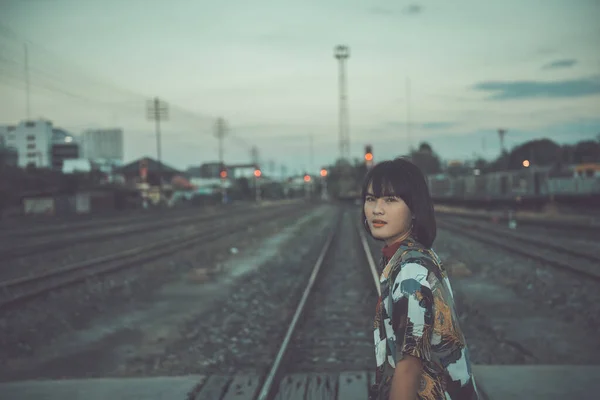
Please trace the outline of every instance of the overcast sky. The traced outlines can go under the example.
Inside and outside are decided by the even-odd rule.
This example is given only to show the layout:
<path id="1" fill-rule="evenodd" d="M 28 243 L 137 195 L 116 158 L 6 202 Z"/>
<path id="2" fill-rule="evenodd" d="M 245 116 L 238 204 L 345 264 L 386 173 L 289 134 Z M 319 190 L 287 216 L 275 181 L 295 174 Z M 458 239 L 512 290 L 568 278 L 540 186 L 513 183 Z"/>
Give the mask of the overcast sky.
<path id="1" fill-rule="evenodd" d="M 163 124 L 163 158 L 166 163 L 179 168 L 217 159 L 217 142 L 212 133 L 214 118 L 224 116 L 230 127 L 225 154 L 227 162 L 248 162 L 250 145 L 259 147 L 261 159 L 287 165 L 290 173 L 310 167 L 309 134 L 314 136 L 313 171 L 338 157 L 338 68 L 332 52 L 336 44 L 347 44 L 352 52 L 347 66 L 352 156 L 362 157 L 365 144 L 373 144 L 376 161 L 406 153 L 409 145 L 406 124 L 409 104 L 412 145 L 426 139 L 444 159 L 473 157 L 474 152 L 491 158 L 499 152 L 498 127 L 508 129 L 506 142 L 509 147 L 531 139 L 547 137 L 563 144 L 597 136 L 600 131 L 600 0 L 429 0 L 417 2 L 378 0 L 219 1 L 175 0 L 0 0 L 0 123 L 13 124 L 26 117 L 24 42 L 28 43 L 32 117 L 44 117 L 76 134 L 88 127 L 121 126 L 125 132 L 125 159 L 157 154 L 153 125 L 145 116 L 146 99 L 156 95 L 170 104 L 170 119 Z M 406 96 L 407 78 L 410 82 L 410 96 Z"/>

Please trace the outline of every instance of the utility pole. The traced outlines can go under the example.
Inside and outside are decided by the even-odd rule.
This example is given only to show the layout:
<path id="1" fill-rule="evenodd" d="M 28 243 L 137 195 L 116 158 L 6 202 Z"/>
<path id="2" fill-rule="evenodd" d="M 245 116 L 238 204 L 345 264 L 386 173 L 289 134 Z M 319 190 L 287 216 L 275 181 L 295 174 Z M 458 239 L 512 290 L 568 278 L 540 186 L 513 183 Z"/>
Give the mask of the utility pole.
<path id="1" fill-rule="evenodd" d="M 347 98 L 346 75 L 346 61 L 350 55 L 349 47 L 344 45 L 337 45 L 334 50 L 334 57 L 338 60 L 339 68 L 339 142 L 340 158 L 345 159 L 349 161 L 350 157 L 350 148 L 349 127 Z"/>
<path id="2" fill-rule="evenodd" d="M 271 175 L 274 175 L 275 171 L 275 161 L 274 161 L 271 159 L 268 164 L 269 164 L 269 171 Z"/>
<path id="3" fill-rule="evenodd" d="M 159 196 L 162 201 L 162 172 L 161 149 L 161 141 L 160 120 L 168 120 L 168 106 L 165 102 L 161 102 L 157 96 L 152 100 L 148 100 L 147 105 L 147 115 L 148 119 L 155 121 L 156 136 L 157 146 L 157 157 L 158 163 L 157 167 L 158 171 L 159 187 Z"/>
<path id="4" fill-rule="evenodd" d="M 24 50 L 25 64 L 24 69 L 25 67 L 26 89 L 26 112 L 27 120 L 31 119 L 30 118 L 30 82 L 29 65 L 28 48 L 26 43 L 24 43 Z"/>
<path id="5" fill-rule="evenodd" d="M 309 136 L 309 170 L 313 170 L 314 151 L 313 150 L 313 136 L 311 133 Z"/>
<path id="6" fill-rule="evenodd" d="M 219 142 L 219 147 L 218 151 L 219 157 L 219 161 L 222 165 L 223 163 L 224 158 L 223 151 L 223 140 L 225 136 L 226 132 L 226 128 L 225 121 L 223 118 L 218 118 L 215 125 L 215 135 L 217 138 Z"/>
<path id="7" fill-rule="evenodd" d="M 500 128 L 497 132 L 498 132 L 499 137 L 500 141 L 501 152 L 501 156 L 503 160 L 502 164 L 504 164 L 504 169 L 508 169 L 508 163 L 509 161 L 507 155 L 506 157 L 506 152 L 504 142 L 504 138 L 506 133 L 505 129 Z"/>
<path id="8" fill-rule="evenodd" d="M 259 165 L 259 152 L 256 146 L 251 147 L 251 156 L 252 162 L 255 167 L 255 171 L 254 175 L 255 177 L 254 181 L 255 189 L 255 199 L 257 203 L 261 201 L 260 184 L 260 178 L 262 175 Z"/>
<path id="9" fill-rule="evenodd" d="M 251 159 L 253 164 L 257 167 L 258 167 L 259 161 L 259 151 L 257 147 L 255 146 L 253 146 L 250 151 L 251 155 Z"/>
<path id="10" fill-rule="evenodd" d="M 411 86 L 410 78 L 406 77 L 406 127 L 407 141 L 409 149 L 409 154 L 410 154 L 412 150 L 411 131 L 411 126 L 410 105 L 411 100 L 410 98 L 411 94 L 410 90 L 411 90 L 410 84 Z"/>
<path id="11" fill-rule="evenodd" d="M 224 162 L 224 157 L 223 140 L 226 134 L 226 126 L 224 118 L 218 118 L 216 122 L 215 129 L 215 136 L 217 137 L 219 144 L 218 155 L 219 153 L 219 163 L 220 173 L 226 170 Z M 226 198 L 225 177 L 221 176 L 221 187 L 222 203 L 225 204 L 227 199 Z"/>

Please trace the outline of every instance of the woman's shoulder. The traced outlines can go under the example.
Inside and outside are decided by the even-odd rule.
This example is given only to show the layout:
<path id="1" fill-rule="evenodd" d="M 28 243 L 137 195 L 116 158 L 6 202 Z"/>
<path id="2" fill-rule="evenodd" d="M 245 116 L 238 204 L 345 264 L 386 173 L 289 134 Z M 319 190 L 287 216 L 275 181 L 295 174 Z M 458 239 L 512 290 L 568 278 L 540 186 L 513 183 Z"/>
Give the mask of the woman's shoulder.
<path id="1" fill-rule="evenodd" d="M 439 258 L 435 252 L 431 249 L 429 249 L 420 244 L 419 242 L 414 241 L 409 243 L 405 246 L 403 246 L 399 249 L 400 253 L 400 257 L 398 259 L 398 264 L 405 264 L 415 262 L 423 262 L 436 264 L 440 262 Z"/>
<path id="2" fill-rule="evenodd" d="M 394 268 L 395 272 L 414 270 L 421 270 L 423 273 L 425 269 L 430 273 L 439 278 L 443 277 L 443 273 L 444 269 L 441 260 L 434 250 L 425 248 L 424 246 L 418 244 L 401 250 L 402 252 Z"/>

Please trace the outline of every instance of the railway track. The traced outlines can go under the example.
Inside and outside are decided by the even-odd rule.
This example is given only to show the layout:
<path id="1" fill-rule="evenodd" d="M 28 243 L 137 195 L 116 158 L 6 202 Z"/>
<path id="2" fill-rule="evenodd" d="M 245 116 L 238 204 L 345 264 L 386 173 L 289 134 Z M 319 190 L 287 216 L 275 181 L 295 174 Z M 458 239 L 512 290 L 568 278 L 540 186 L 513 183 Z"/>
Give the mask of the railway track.
<path id="1" fill-rule="evenodd" d="M 192 214 L 196 215 L 228 210 L 228 211 L 245 208 L 246 209 L 258 207 L 255 203 L 234 203 L 226 206 L 218 205 L 212 205 L 200 207 L 176 207 L 172 209 L 142 210 L 135 209 L 130 212 L 124 211 L 119 214 L 78 216 L 78 218 L 49 217 L 51 220 L 25 221 L 21 222 L 13 221 L 9 224 L 0 224 L 0 240 L 4 241 L 19 238 L 28 238 L 61 234 L 67 232 L 73 232 L 122 225 L 133 224 L 151 219 L 155 221 L 162 219 L 175 218 Z"/>
<path id="2" fill-rule="evenodd" d="M 207 223 L 224 217 L 239 216 L 249 212 L 250 207 L 237 207 L 231 210 L 221 210 L 215 214 L 192 215 L 188 214 L 182 216 L 161 218 L 152 220 L 135 218 L 133 225 L 126 221 L 108 221 L 91 225 L 80 226 L 73 231 L 68 227 L 57 230 L 50 229 L 43 235 L 50 235 L 51 238 L 27 240 L 27 237 L 16 237 L 16 243 L 6 244 L 0 249 L 0 260 L 5 262 L 17 258 L 39 254 L 69 246 L 103 240 L 112 239 L 149 231 L 155 231 L 167 229 L 179 224 L 183 227 L 201 223 Z M 94 229 L 91 231 L 80 232 L 82 229 Z M 120 224 L 115 226 L 115 222 Z"/>
<path id="3" fill-rule="evenodd" d="M 261 223 L 266 218 L 271 219 L 304 212 L 307 207 L 298 207 L 294 205 L 281 205 L 262 210 L 253 214 L 239 216 L 233 224 L 231 219 L 220 221 L 216 218 L 211 218 L 212 224 L 198 227 L 176 237 L 171 237 L 112 254 L 50 270 L 39 274 L 0 282 L 0 310 L 15 306 L 27 300 L 44 295 L 52 291 L 96 277 L 139 265 L 151 260 L 171 254 L 201 242 L 210 242 L 234 233 L 249 226 Z"/>
<path id="4" fill-rule="evenodd" d="M 0 238 L 4 239 L 8 239 L 16 237 L 33 237 L 57 234 L 67 231 L 83 230 L 121 224 L 133 223 L 151 218 L 155 219 L 180 215 L 193 209 L 140 210 L 135 209 L 130 212 L 124 211 L 120 214 L 78 216 L 78 218 L 49 217 L 38 220 L 16 220 L 6 224 L 0 224 Z"/>
<path id="5" fill-rule="evenodd" d="M 496 226 L 488 223 L 458 218 L 454 217 L 450 218 L 437 218 L 438 227 L 463 235 L 484 243 L 493 245 L 561 269 L 566 269 L 595 280 L 600 280 L 600 255 L 597 250 L 580 245 L 569 244 L 568 237 L 564 242 L 557 238 L 549 237 L 542 238 L 503 227 Z"/>
<path id="6" fill-rule="evenodd" d="M 315 383 L 318 387 L 306 388 L 304 384 L 293 379 L 290 374 L 309 371 L 364 371 L 372 368 L 375 362 L 372 344 L 372 323 L 378 290 L 378 275 L 366 239 L 360 236 L 362 232 L 354 220 L 355 214 L 342 208 L 314 266 L 296 309 L 281 342 L 276 356 L 259 390 L 257 399 L 262 400 L 272 399 L 277 391 L 277 399 L 304 398 L 304 390 L 321 393 L 323 398 L 349 398 L 338 392 L 337 377 L 330 380 L 326 378 Z M 366 374 L 349 372 L 343 379 L 368 380 Z"/>

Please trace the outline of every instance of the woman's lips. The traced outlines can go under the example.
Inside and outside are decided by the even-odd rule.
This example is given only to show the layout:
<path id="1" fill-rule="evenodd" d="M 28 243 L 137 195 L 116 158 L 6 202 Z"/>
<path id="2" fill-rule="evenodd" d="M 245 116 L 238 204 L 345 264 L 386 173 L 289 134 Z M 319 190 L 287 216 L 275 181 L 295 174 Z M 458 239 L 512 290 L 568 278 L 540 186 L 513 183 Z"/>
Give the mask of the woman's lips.
<path id="1" fill-rule="evenodd" d="M 385 226 L 387 223 L 385 221 L 379 220 L 373 220 L 372 222 L 372 226 L 376 228 L 379 228 Z"/>

